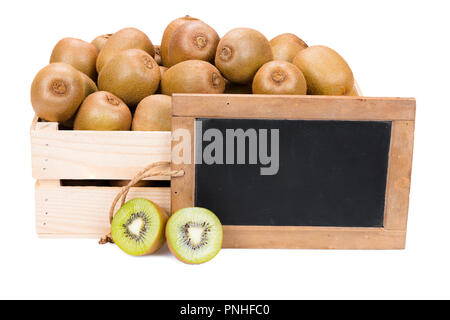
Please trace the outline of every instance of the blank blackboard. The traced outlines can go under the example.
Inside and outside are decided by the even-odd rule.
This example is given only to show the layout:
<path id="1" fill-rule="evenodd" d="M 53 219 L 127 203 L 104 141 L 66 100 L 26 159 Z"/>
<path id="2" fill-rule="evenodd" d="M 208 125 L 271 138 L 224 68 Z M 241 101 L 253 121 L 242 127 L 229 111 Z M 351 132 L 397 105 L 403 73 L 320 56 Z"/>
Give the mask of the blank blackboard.
<path id="1" fill-rule="evenodd" d="M 226 129 L 279 129 L 279 170 L 276 175 L 266 176 L 260 174 L 261 164 L 195 164 L 195 205 L 208 208 L 216 214 L 224 225 L 258 226 L 316 226 L 339 227 L 383 227 L 386 188 L 391 132 L 391 121 L 329 121 L 238 119 L 209 119 L 203 118 L 196 120 L 201 122 L 202 133 L 211 128 L 220 130 L 224 137 Z M 206 147 L 210 142 L 203 142 L 196 145 L 196 149 Z"/>

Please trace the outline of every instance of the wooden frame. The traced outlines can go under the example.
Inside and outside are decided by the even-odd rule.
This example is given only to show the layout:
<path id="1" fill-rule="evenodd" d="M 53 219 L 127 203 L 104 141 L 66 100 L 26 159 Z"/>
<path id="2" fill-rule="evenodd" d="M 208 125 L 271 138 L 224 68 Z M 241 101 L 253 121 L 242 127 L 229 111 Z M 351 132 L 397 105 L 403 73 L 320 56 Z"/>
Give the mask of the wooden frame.
<path id="1" fill-rule="evenodd" d="M 386 194 L 384 228 L 301 227 L 289 226 L 284 227 L 260 226 L 224 226 L 224 237 L 223 246 L 229 248 L 296 248 L 319 249 L 403 249 L 405 245 L 413 148 L 415 112 L 415 98 L 377 98 L 355 97 L 239 95 L 189 95 L 179 94 L 173 96 L 173 119 L 172 130 L 187 129 L 191 134 L 191 139 L 195 142 L 195 118 L 285 119 L 316 120 L 377 121 L 392 121 L 392 126 Z M 183 207 L 194 206 L 195 178 L 194 143 L 191 143 L 191 164 L 172 164 L 173 169 L 181 169 L 185 171 L 185 176 L 171 179 L 172 212 Z"/>

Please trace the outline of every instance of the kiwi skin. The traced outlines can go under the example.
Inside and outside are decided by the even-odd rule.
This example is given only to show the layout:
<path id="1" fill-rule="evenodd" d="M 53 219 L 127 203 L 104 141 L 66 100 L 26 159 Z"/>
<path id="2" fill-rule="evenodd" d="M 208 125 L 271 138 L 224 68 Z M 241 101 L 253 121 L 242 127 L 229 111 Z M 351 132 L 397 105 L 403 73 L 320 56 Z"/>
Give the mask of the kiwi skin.
<path id="1" fill-rule="evenodd" d="M 285 33 L 273 38 L 270 42 L 272 49 L 274 60 L 279 60 L 283 61 L 292 62 L 295 57 L 298 53 L 300 51 L 307 48 L 308 46 L 304 41 L 295 35 L 291 33 Z"/>
<path id="2" fill-rule="evenodd" d="M 334 95 L 338 96 L 345 95 L 353 90 L 354 82 L 353 73 L 345 60 L 334 50 L 324 46 L 313 46 L 300 51 L 295 58 L 293 62 L 303 73 L 306 79 L 308 88 L 308 94 L 315 95 Z"/>
<path id="3" fill-rule="evenodd" d="M 91 43 L 97 48 L 98 52 L 100 52 L 104 45 L 112 35 L 113 34 L 103 34 L 105 35 L 101 35 L 95 38 Z"/>
<path id="4" fill-rule="evenodd" d="M 170 68 L 164 73 L 161 84 L 162 93 L 166 95 L 171 95 L 174 93 L 192 93 L 219 94 L 224 92 L 225 88 L 225 81 L 216 67 L 209 63 L 201 60 L 187 60 L 176 65 Z"/>
<path id="5" fill-rule="evenodd" d="M 306 95 L 307 91 L 307 86 L 305 78 L 301 71 L 293 64 L 285 61 L 271 61 L 262 66 L 255 75 L 253 82 L 252 89 L 254 94 L 268 94 L 291 95 Z"/>
<path id="6" fill-rule="evenodd" d="M 155 51 L 154 47 L 152 43 L 145 33 L 135 28 L 126 28 L 119 31 L 112 35 L 104 45 L 102 49 L 98 55 L 96 66 L 98 74 L 106 64 L 115 56 L 121 52 L 130 49 L 140 49 L 146 52 L 153 57 L 155 56 Z"/>
<path id="7" fill-rule="evenodd" d="M 210 62 L 213 62 L 218 44 L 220 39 L 216 31 L 204 22 L 199 20 L 192 20 L 184 23 L 175 30 L 170 40 L 168 47 L 168 55 L 167 62 L 169 67 L 186 60 L 202 60 Z"/>
<path id="8" fill-rule="evenodd" d="M 121 52 L 108 62 L 101 71 L 98 78 L 98 86 L 100 90 L 111 92 L 121 98 L 128 106 L 133 107 L 137 105 L 142 99 L 156 92 L 159 86 L 161 75 L 160 69 L 155 60 L 150 55 L 143 51 L 138 49 L 130 49 Z"/>
<path id="9" fill-rule="evenodd" d="M 168 48 L 170 40 L 173 34 L 177 28 L 188 21 L 198 20 L 198 19 L 191 17 L 187 15 L 187 16 L 179 18 L 176 19 L 169 23 L 164 32 L 162 38 L 160 49 L 161 56 L 163 65 L 167 67 L 169 66 L 168 61 Z"/>
<path id="10" fill-rule="evenodd" d="M 65 63 L 52 63 L 40 70 L 33 80 L 31 87 L 31 102 L 36 115 L 43 120 L 57 122 L 62 122 L 71 118 L 75 113 L 85 97 L 85 82 L 83 79 L 82 73 L 70 65 Z"/>
<path id="11" fill-rule="evenodd" d="M 103 91 L 98 91 L 88 96 L 81 105 L 76 115 L 73 129 L 78 130 L 119 131 L 126 131 L 130 129 L 132 118 L 131 112 L 125 103 L 119 98 L 111 93 Z"/>
<path id="12" fill-rule="evenodd" d="M 245 84 L 251 83 L 255 74 L 262 65 L 274 59 L 272 49 L 269 42 L 265 36 L 259 32 L 255 30 L 247 28 L 238 28 L 230 31 L 221 39 L 218 45 L 215 60 L 215 65 L 227 79 L 234 83 Z"/>
<path id="13" fill-rule="evenodd" d="M 156 45 L 154 46 L 155 50 L 155 56 L 154 58 L 158 65 L 161 66 L 162 66 L 162 62 L 160 46 Z"/>
<path id="14" fill-rule="evenodd" d="M 172 116 L 171 114 L 172 100 L 170 96 L 162 95 L 153 95 L 145 98 L 139 103 L 134 114 L 132 125 L 132 131 L 171 131 L 171 126 Z"/>
<path id="15" fill-rule="evenodd" d="M 50 58 L 50 63 L 61 62 L 69 64 L 78 70 L 84 73 L 94 80 L 97 78 L 96 63 L 98 52 L 95 46 L 88 42 L 79 39 L 71 38 L 64 38 L 55 45 Z"/>

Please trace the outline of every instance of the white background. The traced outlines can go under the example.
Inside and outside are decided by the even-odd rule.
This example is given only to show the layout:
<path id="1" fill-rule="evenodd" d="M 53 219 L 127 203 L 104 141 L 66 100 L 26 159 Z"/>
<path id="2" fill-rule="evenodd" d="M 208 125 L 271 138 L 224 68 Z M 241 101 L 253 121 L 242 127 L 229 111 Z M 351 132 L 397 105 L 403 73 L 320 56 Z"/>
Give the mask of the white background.
<path id="1" fill-rule="evenodd" d="M 449 161 L 450 73 L 448 1 L 242 1 L 47 1 L 0 1 L 0 58 L 1 144 L 0 271 L 0 298 L 58 298 L 221 299 L 380 298 L 450 298 L 449 229 L 450 225 L 448 165 Z M 34 181 L 31 177 L 29 129 L 33 114 L 29 99 L 29 87 L 36 72 L 47 64 L 53 45 L 62 37 L 76 37 L 90 41 L 100 34 L 113 32 L 132 25 L 146 32 L 155 45 L 159 43 L 165 26 L 172 20 L 187 14 L 200 18 L 215 28 L 221 36 L 234 27 L 251 27 L 263 32 L 269 39 L 283 32 L 295 33 L 311 45 L 322 44 L 334 48 L 348 61 L 363 91 L 366 96 L 396 96 L 417 98 L 417 121 L 407 246 L 405 251 L 325 251 L 303 250 L 222 250 L 215 259 L 205 265 L 191 266 L 180 263 L 164 248 L 154 256 L 136 258 L 126 255 L 114 246 L 98 246 L 96 240 L 43 240 L 36 237 L 34 221 Z"/>

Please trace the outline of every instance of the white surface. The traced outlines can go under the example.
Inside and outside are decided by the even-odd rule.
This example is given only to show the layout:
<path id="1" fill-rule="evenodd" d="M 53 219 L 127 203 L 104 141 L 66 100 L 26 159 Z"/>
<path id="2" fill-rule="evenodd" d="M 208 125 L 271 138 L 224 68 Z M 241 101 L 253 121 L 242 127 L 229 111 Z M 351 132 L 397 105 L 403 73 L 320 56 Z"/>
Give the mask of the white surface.
<path id="1" fill-rule="evenodd" d="M 0 11 L 1 36 L 0 69 L 2 120 L 1 130 L 2 152 L 2 194 L 0 244 L 0 298 L 143 298 L 148 299 L 195 298 L 260 298 L 269 299 L 332 298 L 450 298 L 449 259 L 449 242 L 450 212 L 448 204 L 448 185 L 450 96 L 449 85 L 449 22 L 447 1 L 248 1 L 67 1 L 2 1 Z M 144 30 L 155 44 L 159 44 L 164 27 L 172 20 L 186 14 L 201 18 L 215 28 L 221 36 L 234 27 L 250 27 L 260 30 L 269 38 L 285 32 L 296 33 L 308 43 L 328 45 L 342 54 L 351 66 L 365 96 L 396 96 L 417 98 L 417 121 L 407 249 L 400 251 L 222 250 L 214 260 L 201 266 L 188 266 L 179 262 L 165 249 L 153 256 L 138 258 L 129 257 L 113 245 L 99 246 L 95 240 L 40 240 L 34 232 L 34 182 L 31 178 L 29 127 L 33 114 L 29 99 L 29 88 L 35 73 L 47 63 L 53 46 L 61 38 L 68 36 L 91 40 L 100 34 L 112 32 L 124 27 L 133 26 Z M 201 283 L 183 288 L 180 283 Z M 137 274 L 141 282 L 136 283 Z"/>

